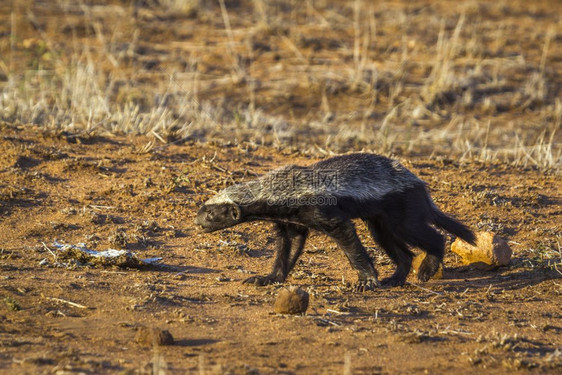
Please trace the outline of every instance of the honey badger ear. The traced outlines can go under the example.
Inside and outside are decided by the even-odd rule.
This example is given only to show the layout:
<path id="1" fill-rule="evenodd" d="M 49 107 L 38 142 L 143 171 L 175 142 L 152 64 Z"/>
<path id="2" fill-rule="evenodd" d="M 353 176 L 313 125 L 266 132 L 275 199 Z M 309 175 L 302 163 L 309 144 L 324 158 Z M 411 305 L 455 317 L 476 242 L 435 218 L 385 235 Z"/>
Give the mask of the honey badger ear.
<path id="1" fill-rule="evenodd" d="M 229 212 L 233 220 L 239 220 L 241 216 L 241 212 L 240 208 L 236 205 L 231 205 L 229 208 Z"/>

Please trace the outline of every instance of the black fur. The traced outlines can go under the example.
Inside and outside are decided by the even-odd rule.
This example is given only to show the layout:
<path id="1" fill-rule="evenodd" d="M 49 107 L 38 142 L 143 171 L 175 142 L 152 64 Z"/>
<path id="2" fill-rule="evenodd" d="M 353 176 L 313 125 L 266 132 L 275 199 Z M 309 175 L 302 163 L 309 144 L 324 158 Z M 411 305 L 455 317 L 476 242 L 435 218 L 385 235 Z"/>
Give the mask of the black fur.
<path id="1" fill-rule="evenodd" d="M 418 247 L 427 253 L 418 273 L 418 280 L 426 281 L 436 272 L 444 257 L 444 239 L 431 225 L 440 227 L 470 243 L 474 243 L 475 236 L 466 226 L 442 213 L 432 201 L 423 182 L 396 161 L 374 154 L 350 154 L 327 159 L 307 168 L 291 166 L 271 172 L 257 180 L 232 186 L 222 191 L 203 205 L 199 211 L 195 222 L 207 231 L 213 231 L 249 221 L 264 220 L 276 223 L 277 241 L 276 256 L 272 272 L 266 276 L 249 277 L 245 282 L 263 285 L 284 281 L 302 252 L 309 229 L 322 231 L 332 238 L 344 252 L 353 268 L 358 272 L 357 290 L 370 290 L 379 285 L 378 276 L 372 261 L 358 238 L 352 219 L 360 218 L 366 223 L 374 239 L 390 257 L 397 267 L 393 275 L 383 280 L 382 284 L 392 286 L 403 285 L 411 269 L 412 253 L 408 247 Z M 323 183 L 321 176 L 315 181 L 316 176 L 326 175 L 330 171 L 338 181 Z"/>

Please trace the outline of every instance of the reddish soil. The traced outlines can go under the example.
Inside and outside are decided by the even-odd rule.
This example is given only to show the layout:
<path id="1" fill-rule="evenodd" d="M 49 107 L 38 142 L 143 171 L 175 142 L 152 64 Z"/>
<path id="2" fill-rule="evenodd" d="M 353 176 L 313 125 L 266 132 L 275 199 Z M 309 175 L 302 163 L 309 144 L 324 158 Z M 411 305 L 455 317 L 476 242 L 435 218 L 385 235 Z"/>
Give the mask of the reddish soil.
<path id="1" fill-rule="evenodd" d="M 562 1 L 363 1 L 225 0 L 223 11 L 219 2 L 185 0 L 183 10 L 170 7 L 180 0 L 0 0 L 0 374 L 118 373 L 123 374 L 240 374 L 553 373 L 562 372 L 562 182 L 560 167 L 562 103 Z M 435 201 L 444 210 L 476 230 L 493 231 L 507 240 L 514 252 L 509 266 L 489 270 L 463 265 L 457 255 L 446 253 L 444 278 L 419 284 L 412 276 L 406 286 L 357 294 L 350 286 L 357 278 L 342 252 L 326 236 L 312 232 L 301 259 L 286 282 L 310 292 L 310 305 L 305 316 L 275 315 L 272 307 L 281 285 L 262 287 L 241 284 L 248 276 L 270 272 L 274 244 L 271 223 L 251 223 L 210 234 L 201 233 L 192 222 L 199 206 L 222 187 L 260 175 L 283 164 L 309 164 L 324 154 L 364 149 L 394 155 L 427 182 Z M 56 254 L 54 241 L 85 245 L 93 250 L 128 249 L 142 258 L 162 257 L 162 263 L 137 269 L 78 263 Z M 362 223 L 356 224 L 382 278 L 394 272 L 390 260 L 376 247 Z M 155 328 L 171 333 L 175 345 L 151 346 L 154 337 L 170 340 L 165 334 L 153 336 Z M 111 135 L 142 132 L 153 137 Z"/>
<path id="2" fill-rule="evenodd" d="M 487 271 L 462 265 L 453 253 L 446 254 L 445 278 L 420 285 L 412 277 L 406 286 L 356 294 L 349 286 L 356 277 L 341 251 L 322 234 L 313 233 L 301 259 L 286 283 L 308 290 L 312 298 L 306 316 L 273 315 L 273 303 L 280 286 L 256 287 L 240 283 L 251 274 L 267 274 L 272 262 L 273 242 L 270 223 L 253 223 L 210 234 L 199 233 L 192 221 L 199 205 L 215 191 L 230 183 L 251 178 L 283 163 L 312 163 L 315 159 L 288 151 L 245 144 L 230 147 L 190 142 L 142 151 L 148 138 L 57 136 L 29 127 L 4 125 L 0 127 L 0 373 L 143 373 L 258 374 L 342 373 L 349 374 L 512 372 L 516 370 L 559 373 L 562 367 L 562 291 L 560 246 L 562 182 L 559 175 L 498 164 L 460 163 L 446 159 L 412 158 L 402 161 L 428 183 L 438 205 L 475 229 L 494 230 L 508 240 L 515 253 L 510 266 Z M 161 265 L 135 269 L 82 265 L 58 259 L 52 245 L 55 240 L 75 244 L 84 241 L 91 249 L 126 248 L 143 257 L 163 257 Z M 173 334 L 175 345 L 147 348 L 134 340 L 140 326 L 163 328 Z M 375 260 L 382 277 L 394 270 L 388 258 L 378 250 L 359 222 L 360 235 Z"/>

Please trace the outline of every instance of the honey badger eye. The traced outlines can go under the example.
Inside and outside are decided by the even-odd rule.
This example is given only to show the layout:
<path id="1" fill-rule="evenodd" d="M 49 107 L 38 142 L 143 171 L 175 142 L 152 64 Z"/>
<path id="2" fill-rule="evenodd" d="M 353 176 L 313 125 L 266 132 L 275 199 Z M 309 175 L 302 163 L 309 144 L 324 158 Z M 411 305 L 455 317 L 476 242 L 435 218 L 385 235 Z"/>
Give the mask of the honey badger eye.
<path id="1" fill-rule="evenodd" d="M 206 214 L 206 220 L 211 221 L 212 221 L 214 216 L 212 212 L 210 212 Z"/>

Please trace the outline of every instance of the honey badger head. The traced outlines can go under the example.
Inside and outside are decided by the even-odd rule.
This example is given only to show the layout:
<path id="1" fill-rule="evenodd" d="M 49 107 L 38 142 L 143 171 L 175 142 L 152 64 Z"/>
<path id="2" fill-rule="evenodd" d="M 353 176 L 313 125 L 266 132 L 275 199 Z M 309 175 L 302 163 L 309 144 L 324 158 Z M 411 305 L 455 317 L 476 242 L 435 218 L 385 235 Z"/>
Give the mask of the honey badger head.
<path id="1" fill-rule="evenodd" d="M 198 212 L 194 223 L 198 225 L 206 232 L 211 232 L 233 226 L 240 223 L 242 220 L 242 213 L 240 207 L 234 203 L 221 203 L 217 204 L 204 204 Z"/>
<path id="2" fill-rule="evenodd" d="M 250 182 L 233 185 L 219 192 L 203 204 L 196 216 L 195 224 L 201 226 L 205 232 L 210 232 L 234 226 L 248 220 L 247 213 L 243 208 L 255 202 L 257 196 L 264 190 L 260 181 L 250 181 Z"/>

